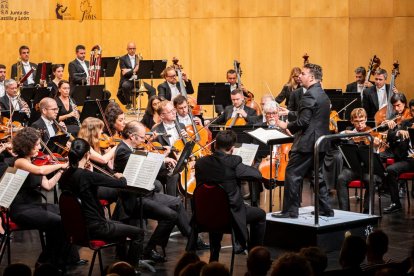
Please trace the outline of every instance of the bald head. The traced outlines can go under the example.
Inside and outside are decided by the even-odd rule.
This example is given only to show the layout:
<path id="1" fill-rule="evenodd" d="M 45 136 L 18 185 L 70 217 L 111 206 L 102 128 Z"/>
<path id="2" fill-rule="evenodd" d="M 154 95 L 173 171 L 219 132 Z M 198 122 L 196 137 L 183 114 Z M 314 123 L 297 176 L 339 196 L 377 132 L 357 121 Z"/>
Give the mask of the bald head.
<path id="1" fill-rule="evenodd" d="M 59 109 L 56 102 L 53 98 L 47 97 L 45 98 L 44 98 L 40 101 L 39 106 L 43 117 L 49 120 L 54 120 L 58 117 L 57 116 Z"/>
<path id="2" fill-rule="evenodd" d="M 131 56 L 135 55 L 136 49 L 136 44 L 133 42 L 129 42 L 127 45 L 127 50 L 129 55 Z"/>

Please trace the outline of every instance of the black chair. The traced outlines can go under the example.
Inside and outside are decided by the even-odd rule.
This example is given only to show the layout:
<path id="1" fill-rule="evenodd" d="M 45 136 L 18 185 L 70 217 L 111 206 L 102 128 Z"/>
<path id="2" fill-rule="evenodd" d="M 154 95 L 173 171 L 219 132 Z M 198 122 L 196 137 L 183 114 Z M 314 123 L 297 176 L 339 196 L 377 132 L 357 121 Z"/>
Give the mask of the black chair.
<path id="1" fill-rule="evenodd" d="M 79 199 L 73 194 L 67 191 L 63 191 L 60 197 L 59 204 L 61 216 L 62 223 L 68 239 L 71 243 L 78 246 L 87 247 L 94 251 L 88 274 L 89 276 L 93 274 L 92 273 L 96 257 L 97 254 L 99 259 L 99 264 L 101 275 L 105 275 L 102 262 L 101 249 L 107 248 L 116 245 L 116 243 L 110 243 L 103 240 L 94 240 L 90 239 L 87 229 L 86 223 L 85 219 L 83 215 L 81 203 Z"/>
<path id="2" fill-rule="evenodd" d="M 231 234 L 232 248 L 230 271 L 230 275 L 232 275 L 233 271 L 235 251 L 235 237 L 232 222 L 232 216 L 229 204 L 228 195 L 220 185 L 203 184 L 196 187 L 193 196 L 193 225 L 194 236 L 197 236 L 200 232 L 216 233 Z M 213 251 L 210 248 L 210 253 Z"/>

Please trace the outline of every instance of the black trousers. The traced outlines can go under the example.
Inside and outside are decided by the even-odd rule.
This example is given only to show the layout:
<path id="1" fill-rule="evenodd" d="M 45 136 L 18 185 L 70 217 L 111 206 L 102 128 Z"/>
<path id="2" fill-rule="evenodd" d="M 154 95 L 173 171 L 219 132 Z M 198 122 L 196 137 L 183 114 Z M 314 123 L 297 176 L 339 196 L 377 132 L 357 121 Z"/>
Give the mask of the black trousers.
<path id="1" fill-rule="evenodd" d="M 305 175 L 311 171 L 313 178 L 314 173 L 313 169 L 314 161 L 314 155 L 312 152 L 308 153 L 296 152 L 290 152 L 290 158 L 286 170 L 283 207 L 282 212 L 286 213 L 287 212 L 293 214 L 298 214 L 298 210 L 300 206 L 300 200 L 301 186 Z M 319 162 L 320 168 L 318 173 L 319 181 L 319 202 L 321 211 L 325 211 L 332 210 L 328 202 L 329 199 L 327 187 L 322 176 L 322 166 L 324 159 L 324 153 L 321 153 L 319 157 Z"/>
<path id="2" fill-rule="evenodd" d="M 125 242 L 127 237 L 131 240 L 127 256 L 127 260 L 130 264 L 134 266 L 138 264 L 139 258 L 143 251 L 144 230 L 135 227 L 130 225 L 124 224 L 120 222 L 108 220 L 105 224 L 91 225 L 88 228 L 91 239 L 102 239 L 106 241 L 119 242 Z"/>
<path id="3" fill-rule="evenodd" d="M 250 235 L 249 239 L 250 239 L 248 246 L 249 250 L 255 247 L 255 246 L 259 246 L 263 244 L 264 237 L 265 233 L 266 221 L 266 213 L 261 209 L 257 207 L 252 207 L 245 205 L 246 209 L 246 222 L 250 227 Z M 219 254 L 221 247 L 221 242 L 223 235 L 222 233 L 209 233 L 210 251 L 210 262 L 219 260 Z"/>
<path id="4" fill-rule="evenodd" d="M 401 161 L 398 161 L 391 165 L 386 168 L 387 175 L 386 179 L 387 185 L 390 191 L 391 201 L 391 202 L 396 204 L 397 206 L 401 206 L 401 203 L 399 198 L 398 183 L 398 179 L 399 175 L 406 172 L 410 172 L 414 171 L 414 160 L 405 160 Z"/>
<path id="5" fill-rule="evenodd" d="M 121 89 L 122 87 L 123 96 L 125 99 L 127 103 L 132 103 L 131 101 L 132 93 L 132 89 L 134 89 L 134 85 L 133 81 L 125 80 L 122 84 Z M 148 98 L 152 97 L 152 96 L 156 95 L 156 89 L 147 83 L 145 82 L 144 81 L 144 85 L 147 90 L 148 90 L 147 95 L 148 93 Z M 137 81 L 137 86 L 140 84 Z M 140 89 L 138 88 L 140 87 L 136 87 L 136 89 Z"/>
<path id="6" fill-rule="evenodd" d="M 79 255 L 76 247 L 70 245 L 67 241 L 59 213 L 59 207 L 54 204 L 32 203 L 34 204 L 16 204 L 11 206 L 10 213 L 11 219 L 20 226 L 24 228 L 37 229 L 46 233 L 46 247 L 44 252 L 42 252 L 37 261 L 41 263 L 49 262 L 59 266 L 65 263 L 71 263 L 79 260 Z M 67 256 L 69 257 L 65 260 L 61 258 Z"/>

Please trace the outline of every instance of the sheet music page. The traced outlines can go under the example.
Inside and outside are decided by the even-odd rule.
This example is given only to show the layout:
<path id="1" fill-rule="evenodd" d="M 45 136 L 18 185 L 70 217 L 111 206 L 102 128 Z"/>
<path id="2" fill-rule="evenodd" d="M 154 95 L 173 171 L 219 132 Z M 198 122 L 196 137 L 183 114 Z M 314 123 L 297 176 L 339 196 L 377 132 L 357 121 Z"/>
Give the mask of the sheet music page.
<path id="1" fill-rule="evenodd" d="M 127 181 L 127 185 L 130 186 L 135 186 L 136 179 L 139 171 L 142 165 L 146 158 L 146 156 L 134 154 L 131 154 L 129 158 L 126 166 L 124 170 L 123 174 Z"/>
<path id="2" fill-rule="evenodd" d="M 259 145 L 255 144 L 248 144 L 244 143 L 240 146 L 242 147 L 236 147 L 233 152 L 233 155 L 237 155 L 241 157 L 242 159 L 242 163 L 246 165 L 250 166 L 253 164 L 255 156 L 259 147 Z"/>
<path id="3" fill-rule="evenodd" d="M 0 183 L 0 188 L 4 191 L 1 196 L 0 201 L 0 206 L 7 208 L 10 206 L 28 175 L 29 173 L 26 171 L 18 169 L 14 174 L 10 172 L 6 172 Z M 2 186 L 7 182 L 6 187 Z"/>
<path id="4" fill-rule="evenodd" d="M 134 183 L 134 186 L 145 189 L 151 191 L 155 188 L 154 183 L 155 180 L 164 161 L 165 156 L 162 154 L 154 153 L 150 152 L 147 156 L 144 163 L 143 163 L 137 176 L 136 183 Z"/>
<path id="5" fill-rule="evenodd" d="M 267 144 L 268 141 L 272 139 L 288 138 L 291 137 L 283 133 L 276 129 L 268 129 L 258 128 L 255 130 L 251 131 L 247 132 L 247 133 L 265 144 Z"/>

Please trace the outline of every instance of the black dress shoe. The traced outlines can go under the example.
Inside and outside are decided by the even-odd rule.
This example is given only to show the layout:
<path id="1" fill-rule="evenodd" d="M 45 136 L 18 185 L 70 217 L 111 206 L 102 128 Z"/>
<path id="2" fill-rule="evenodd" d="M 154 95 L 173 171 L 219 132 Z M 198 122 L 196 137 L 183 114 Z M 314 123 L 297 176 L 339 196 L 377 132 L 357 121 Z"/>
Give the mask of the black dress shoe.
<path id="1" fill-rule="evenodd" d="M 319 215 L 322 216 L 330 217 L 334 217 L 334 211 L 332 210 L 326 210 L 322 211 L 319 211 Z M 313 211 L 310 213 L 313 215 L 316 213 Z"/>
<path id="2" fill-rule="evenodd" d="M 167 261 L 165 257 L 160 254 L 155 250 L 154 249 L 152 250 L 144 253 L 144 259 L 148 259 L 153 261 L 157 263 L 162 263 Z"/>
<path id="3" fill-rule="evenodd" d="M 197 243 L 197 250 L 205 250 L 210 249 L 210 245 L 206 243 L 200 238 L 198 238 Z"/>
<path id="4" fill-rule="evenodd" d="M 272 213 L 271 216 L 275 218 L 298 218 L 298 214 L 294 213 L 286 212 L 282 212 L 278 213 Z"/>
<path id="5" fill-rule="evenodd" d="M 402 210 L 402 206 L 400 204 L 398 205 L 394 203 L 393 202 L 390 206 L 383 209 L 384 214 L 388 214 L 398 212 Z"/>

